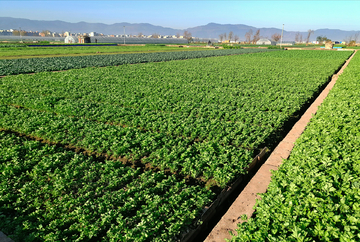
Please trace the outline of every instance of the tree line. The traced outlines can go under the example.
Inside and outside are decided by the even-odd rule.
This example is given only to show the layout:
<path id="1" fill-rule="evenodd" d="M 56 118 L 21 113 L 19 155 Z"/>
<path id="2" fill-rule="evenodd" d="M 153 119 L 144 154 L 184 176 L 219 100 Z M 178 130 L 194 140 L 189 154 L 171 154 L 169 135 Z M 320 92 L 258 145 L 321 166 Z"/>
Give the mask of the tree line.
<path id="1" fill-rule="evenodd" d="M 268 38 L 260 36 L 260 29 L 256 30 L 255 34 L 254 34 L 252 29 L 249 30 L 249 31 L 245 33 L 245 40 L 244 42 L 248 44 L 256 44 L 256 42 L 262 38 Z M 301 43 L 305 42 L 306 44 L 310 42 L 310 38 L 312 34 L 314 34 L 315 30 L 309 29 L 305 37 L 299 32 L 298 31 L 295 35 L 295 39 L 294 39 L 296 43 Z M 233 41 L 238 42 L 239 40 L 239 36 L 234 34 L 231 30 L 227 36 L 227 33 L 220 34 L 219 37 L 220 42 L 227 41 Z M 357 32 L 357 33 L 346 37 L 344 40 L 345 41 L 347 45 L 355 45 L 360 39 L 360 32 Z M 330 41 L 332 41 L 325 36 L 317 36 L 316 40 L 319 44 L 323 44 Z M 279 33 L 275 33 L 271 36 L 271 40 L 277 42 L 281 39 L 281 35 Z"/>

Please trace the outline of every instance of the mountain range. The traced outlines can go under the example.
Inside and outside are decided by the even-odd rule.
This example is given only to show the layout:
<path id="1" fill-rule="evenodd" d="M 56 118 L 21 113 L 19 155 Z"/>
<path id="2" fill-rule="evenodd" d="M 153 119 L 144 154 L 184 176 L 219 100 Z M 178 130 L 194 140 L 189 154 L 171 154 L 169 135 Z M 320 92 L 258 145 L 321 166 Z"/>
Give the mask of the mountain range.
<path id="1" fill-rule="evenodd" d="M 265 38 L 270 38 L 275 33 L 281 34 L 282 30 L 281 28 L 259 28 L 242 24 L 224 24 L 210 23 L 206 25 L 182 29 L 167 28 L 161 26 L 157 26 L 147 23 L 130 23 L 124 22 L 112 24 L 94 23 L 80 22 L 76 23 L 72 23 L 58 20 L 54 21 L 32 20 L 20 18 L 0 17 L 0 29 L 20 29 L 28 31 L 39 31 L 48 30 L 60 33 L 67 31 L 74 33 L 85 33 L 94 32 L 106 34 L 124 34 L 124 25 L 125 27 L 126 34 L 136 35 L 140 33 L 147 35 L 155 34 L 166 35 L 174 35 L 178 34 L 182 35 L 186 31 L 190 32 L 193 37 L 206 38 L 212 38 L 219 39 L 219 35 L 225 33 L 227 34 L 231 31 L 240 38 L 240 41 L 245 40 L 245 33 L 251 29 L 254 33 L 258 30 L 260 30 L 260 35 Z M 337 29 L 318 29 L 311 35 L 310 40 L 315 40 L 317 36 L 324 36 L 335 41 L 343 41 L 354 35 L 360 31 L 348 31 Z M 294 41 L 298 31 L 289 31 L 284 30 L 283 37 L 283 41 Z M 305 40 L 307 36 L 307 32 L 299 32 L 302 36 L 303 40 Z"/>

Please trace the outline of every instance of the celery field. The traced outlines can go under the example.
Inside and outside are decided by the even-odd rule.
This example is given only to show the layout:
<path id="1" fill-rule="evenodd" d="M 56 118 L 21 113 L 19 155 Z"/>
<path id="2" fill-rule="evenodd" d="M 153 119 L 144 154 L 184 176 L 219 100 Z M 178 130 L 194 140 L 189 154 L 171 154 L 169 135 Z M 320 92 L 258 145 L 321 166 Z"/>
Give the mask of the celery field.
<path id="1" fill-rule="evenodd" d="M 99 68 L 92 66 L 60 72 L 40 72 L 32 75 L 22 74 L 0 78 L 0 230 L 16 241 L 58 241 L 62 240 L 91 241 L 176 241 L 199 223 L 199 219 L 205 208 L 215 200 L 218 193 L 244 174 L 251 161 L 264 146 L 273 148 L 287 123 L 309 103 L 352 53 L 331 51 L 269 51 L 260 53 L 167 61 L 161 58 L 155 60 L 164 62 L 132 63 Z"/>

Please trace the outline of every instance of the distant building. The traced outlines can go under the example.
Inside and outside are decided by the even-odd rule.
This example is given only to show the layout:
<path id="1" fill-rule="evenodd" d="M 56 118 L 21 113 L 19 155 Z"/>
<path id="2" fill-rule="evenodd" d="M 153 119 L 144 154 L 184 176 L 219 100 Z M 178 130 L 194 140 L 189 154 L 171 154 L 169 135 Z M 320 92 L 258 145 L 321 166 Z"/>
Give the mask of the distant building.
<path id="1" fill-rule="evenodd" d="M 283 41 L 281 42 L 277 42 L 276 45 L 281 45 L 279 44 L 286 46 L 290 46 L 295 45 L 295 41 Z"/>
<path id="2" fill-rule="evenodd" d="M 0 35 L 6 35 L 7 36 L 12 35 L 12 32 L 9 30 L 0 30 Z"/>
<path id="3" fill-rule="evenodd" d="M 78 43 L 91 43 L 91 40 L 89 36 L 85 35 L 80 35 L 82 36 L 78 36 Z"/>
<path id="4" fill-rule="evenodd" d="M 262 38 L 263 39 L 259 39 L 256 43 L 256 45 L 276 45 L 276 42 L 268 39 Z"/>
<path id="5" fill-rule="evenodd" d="M 66 37 L 64 42 L 67 43 L 77 43 L 78 41 L 78 39 L 74 36 L 68 36 Z"/>

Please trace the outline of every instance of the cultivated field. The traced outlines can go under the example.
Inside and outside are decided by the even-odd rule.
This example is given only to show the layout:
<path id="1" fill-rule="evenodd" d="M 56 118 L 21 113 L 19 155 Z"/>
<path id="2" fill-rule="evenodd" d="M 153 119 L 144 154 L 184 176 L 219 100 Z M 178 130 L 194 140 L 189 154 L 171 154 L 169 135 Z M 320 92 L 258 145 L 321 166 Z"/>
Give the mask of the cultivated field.
<path id="1" fill-rule="evenodd" d="M 16 59 L 8 59 L 0 60 L 0 75 L 7 75 L 27 73 L 76 69 L 88 67 L 94 67 L 113 66 L 125 64 L 133 64 L 151 62 L 157 62 L 175 60 L 190 59 L 207 57 L 220 56 L 239 54 L 246 54 L 251 53 L 272 51 L 273 50 L 261 49 L 237 49 L 233 50 L 216 50 L 180 52 L 168 52 L 146 53 L 119 54 L 115 55 L 99 55 L 77 56 L 56 57 L 48 58 L 38 58 Z"/>
<path id="2" fill-rule="evenodd" d="M 279 170 L 274 172 L 267 192 L 261 195 L 262 199 L 258 201 L 254 215 L 248 222 L 238 225 L 238 235 L 234 236 L 232 241 L 360 241 L 359 229 L 360 225 L 360 168 L 359 149 L 360 143 L 359 134 L 360 110 L 359 94 L 360 56 L 358 52 L 338 80 L 326 99 L 308 125 L 305 131 L 297 141 L 289 159 L 285 160 Z"/>
<path id="3" fill-rule="evenodd" d="M 42 72 L 31 75 L 24 74 L 0 78 L 0 169 L 2 176 L 0 187 L 0 230 L 17 241 L 34 240 L 57 241 L 63 240 L 120 241 L 170 241 L 177 240 L 200 223 L 199 219 L 205 208 L 214 202 L 219 192 L 245 173 L 250 161 L 266 146 L 272 149 L 282 137 L 287 126 L 310 102 L 351 54 L 350 52 L 323 51 L 269 51 L 260 53 L 134 64 L 126 64 L 101 68 L 93 67 L 62 72 Z"/>
<path id="4" fill-rule="evenodd" d="M 26 45 L 4 44 L 0 44 L 0 59 L 12 59 L 23 58 L 44 57 L 48 57 L 69 56 L 90 55 L 113 54 L 136 53 L 147 53 L 158 52 L 181 51 L 208 50 L 203 48 L 189 48 L 169 47 L 162 45 L 131 46 L 70 46 L 66 45 L 58 47 L 29 47 Z"/>

